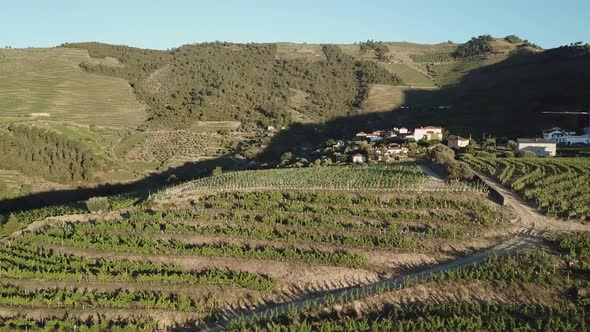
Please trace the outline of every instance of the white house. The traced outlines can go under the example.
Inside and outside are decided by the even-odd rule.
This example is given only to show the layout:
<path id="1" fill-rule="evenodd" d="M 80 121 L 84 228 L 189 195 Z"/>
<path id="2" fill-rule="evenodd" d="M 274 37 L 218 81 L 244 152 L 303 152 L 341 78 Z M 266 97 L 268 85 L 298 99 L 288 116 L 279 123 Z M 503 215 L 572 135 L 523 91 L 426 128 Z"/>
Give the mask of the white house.
<path id="1" fill-rule="evenodd" d="M 345 144 L 342 140 L 338 140 L 333 146 L 333 148 L 338 149 L 344 148 Z"/>
<path id="2" fill-rule="evenodd" d="M 448 144 L 447 142 L 448 147 L 453 148 L 463 148 L 468 146 L 469 144 L 469 139 L 464 138 L 459 136 L 456 137 L 448 139 Z"/>
<path id="3" fill-rule="evenodd" d="M 576 135 L 576 132 L 572 131 L 567 131 L 562 129 L 558 127 L 553 128 L 549 129 L 543 131 L 543 135 L 544 139 L 548 140 L 553 141 L 559 144 L 590 144 L 590 133 L 585 131 L 583 135 Z"/>
<path id="4" fill-rule="evenodd" d="M 394 132 L 395 131 L 399 134 L 406 134 L 408 133 L 408 129 L 404 127 L 400 127 L 402 128 L 394 128 Z"/>
<path id="5" fill-rule="evenodd" d="M 443 137 L 442 132 L 443 128 L 442 127 L 430 126 L 425 126 L 427 127 L 416 128 L 414 131 L 414 138 L 417 142 L 418 141 L 424 138 L 424 139 L 431 140 L 433 139 L 442 140 Z"/>
<path id="6" fill-rule="evenodd" d="M 367 159 L 364 155 L 357 153 L 352 156 L 352 162 L 355 163 L 364 163 L 368 160 Z"/>
<path id="7" fill-rule="evenodd" d="M 406 154 L 409 152 L 408 148 L 404 147 L 395 146 L 393 147 L 389 147 L 386 152 L 386 154 L 390 155 L 395 154 L 395 155 Z"/>
<path id="8" fill-rule="evenodd" d="M 538 156 L 556 156 L 556 142 L 543 139 L 539 138 L 519 138 L 517 141 L 517 152 L 523 151 L 527 151 L 534 152 Z"/>

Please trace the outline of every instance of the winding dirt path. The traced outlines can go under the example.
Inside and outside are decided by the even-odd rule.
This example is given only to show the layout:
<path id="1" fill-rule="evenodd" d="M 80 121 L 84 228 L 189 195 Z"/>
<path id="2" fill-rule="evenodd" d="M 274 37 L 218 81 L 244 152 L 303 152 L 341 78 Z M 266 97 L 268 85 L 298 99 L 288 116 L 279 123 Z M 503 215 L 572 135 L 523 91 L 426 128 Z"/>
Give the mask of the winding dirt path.
<path id="1" fill-rule="evenodd" d="M 540 242 L 542 238 L 538 236 L 530 230 L 516 234 L 506 241 L 500 244 L 461 258 L 445 263 L 429 267 L 418 272 L 411 273 L 391 279 L 386 279 L 366 285 L 339 289 L 325 292 L 319 295 L 297 299 L 297 300 L 264 306 L 253 311 L 243 312 L 227 312 L 216 322 L 210 324 L 204 329 L 208 331 L 224 331 L 229 322 L 235 319 L 255 320 L 261 315 L 272 312 L 275 315 L 288 312 L 291 308 L 302 308 L 307 304 L 313 303 L 319 305 L 325 305 L 332 299 L 336 299 L 342 297 L 350 297 L 360 293 L 368 295 L 377 294 L 384 288 L 389 289 L 404 287 L 406 278 L 419 279 L 423 279 L 433 274 L 438 274 L 467 267 L 474 264 L 482 263 L 489 257 L 493 255 L 503 256 L 525 248 Z"/>
<path id="2" fill-rule="evenodd" d="M 519 217 L 519 222 L 522 227 L 540 232 L 547 231 L 581 231 L 586 232 L 590 231 L 590 225 L 572 221 L 555 219 L 542 214 L 539 210 L 531 206 L 516 193 L 495 181 L 493 178 L 478 171 L 474 170 L 474 173 L 481 177 L 487 184 L 504 196 L 506 204 L 513 208 L 516 213 Z"/>

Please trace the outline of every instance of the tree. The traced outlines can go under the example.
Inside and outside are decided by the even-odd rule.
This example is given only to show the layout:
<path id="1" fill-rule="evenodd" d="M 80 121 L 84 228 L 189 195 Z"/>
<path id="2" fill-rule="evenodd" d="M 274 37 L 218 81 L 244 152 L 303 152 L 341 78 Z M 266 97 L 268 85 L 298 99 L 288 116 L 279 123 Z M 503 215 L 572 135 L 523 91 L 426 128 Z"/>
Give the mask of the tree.
<path id="1" fill-rule="evenodd" d="M 292 160 L 293 156 L 294 155 L 290 152 L 286 152 L 281 156 L 280 161 L 281 159 L 281 164 L 283 164 L 283 165 L 288 163 Z"/>
<path id="2" fill-rule="evenodd" d="M 211 176 L 217 176 L 221 175 L 223 171 L 222 168 L 223 167 L 217 166 L 211 171 Z"/>
<path id="3" fill-rule="evenodd" d="M 473 173 L 471 169 L 465 164 L 455 160 L 455 152 L 450 148 L 442 144 L 438 144 L 429 151 L 429 158 L 435 163 L 440 165 L 444 167 L 450 180 L 465 180 L 473 178 Z"/>
<path id="4" fill-rule="evenodd" d="M 454 57 L 459 58 L 466 58 L 478 56 L 487 54 L 493 51 L 491 43 L 494 39 L 489 35 L 482 35 L 480 36 L 471 38 L 467 43 L 462 44 L 457 48 L 453 54 Z"/>
<path id="5" fill-rule="evenodd" d="M 522 39 L 515 35 L 509 35 L 505 37 L 504 40 L 510 43 L 516 44 L 518 43 L 522 43 L 523 41 Z"/>
<path id="6" fill-rule="evenodd" d="M 431 160 L 435 163 L 440 164 L 446 164 L 452 161 L 454 161 L 455 157 L 455 155 L 454 151 L 450 148 L 444 145 L 440 144 L 439 144 L 435 146 L 429 151 L 429 156 Z"/>
<path id="7" fill-rule="evenodd" d="M 446 168 L 449 178 L 453 180 L 472 179 L 474 175 L 472 170 L 464 163 L 453 160 L 452 162 L 448 163 Z"/>
<path id="8" fill-rule="evenodd" d="M 222 136 L 228 136 L 230 134 L 230 130 L 227 128 L 222 128 L 218 130 L 217 133 Z"/>
<path id="9" fill-rule="evenodd" d="M 506 145 L 509 149 L 514 150 L 516 149 L 517 145 L 517 143 L 513 140 L 508 140 L 507 144 Z"/>
<path id="10" fill-rule="evenodd" d="M 110 205 L 107 197 L 92 197 L 87 200 L 86 204 L 89 211 L 93 213 L 97 213 L 106 211 L 109 209 Z"/>

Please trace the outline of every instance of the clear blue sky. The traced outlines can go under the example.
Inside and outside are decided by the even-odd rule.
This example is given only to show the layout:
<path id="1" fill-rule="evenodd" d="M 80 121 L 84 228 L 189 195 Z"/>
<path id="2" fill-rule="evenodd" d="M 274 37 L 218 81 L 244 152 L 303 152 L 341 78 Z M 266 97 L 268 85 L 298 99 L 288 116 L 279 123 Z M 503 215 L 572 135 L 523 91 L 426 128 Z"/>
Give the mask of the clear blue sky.
<path id="1" fill-rule="evenodd" d="M 293 1 L 271 0 L 210 0 L 206 1 L 172 0 L 161 1 L 145 0 L 101 0 L 97 1 L 75 0 L 0 0 L 0 46 L 27 47 L 55 46 L 64 42 L 95 41 L 149 48 L 166 49 L 189 43 L 220 40 L 238 42 L 270 42 L 283 41 L 317 43 L 350 43 L 370 39 L 388 41 L 411 41 L 421 43 L 435 43 L 451 40 L 460 43 L 475 35 L 490 34 L 497 36 L 516 34 L 547 48 L 579 41 L 590 42 L 590 0 L 497 0 L 493 1 L 465 0 L 368 0 L 362 1 L 336 0 L 297 0 Z"/>

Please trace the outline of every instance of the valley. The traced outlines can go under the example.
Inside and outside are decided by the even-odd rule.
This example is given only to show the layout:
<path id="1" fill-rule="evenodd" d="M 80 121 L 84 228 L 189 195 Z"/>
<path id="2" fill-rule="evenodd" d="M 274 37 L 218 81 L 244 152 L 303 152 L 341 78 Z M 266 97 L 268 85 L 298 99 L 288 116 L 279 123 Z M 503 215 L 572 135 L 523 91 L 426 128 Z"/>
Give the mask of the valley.
<path id="1" fill-rule="evenodd" d="M 450 41 L 432 45 L 368 40 L 352 44 L 240 43 L 217 42 L 185 45 L 163 51 L 97 43 L 66 43 L 54 48 L 0 49 L 0 329 L 56 331 L 347 331 L 402 330 L 423 331 L 586 330 L 590 322 L 589 159 L 575 147 L 565 147 L 539 140 L 538 144 L 556 148 L 552 158 L 521 147 L 518 137 L 536 136 L 548 127 L 582 128 L 586 117 L 542 114 L 545 110 L 572 111 L 588 105 L 589 45 L 575 44 L 546 50 L 513 35 L 498 39 L 484 34 L 461 44 Z"/>

